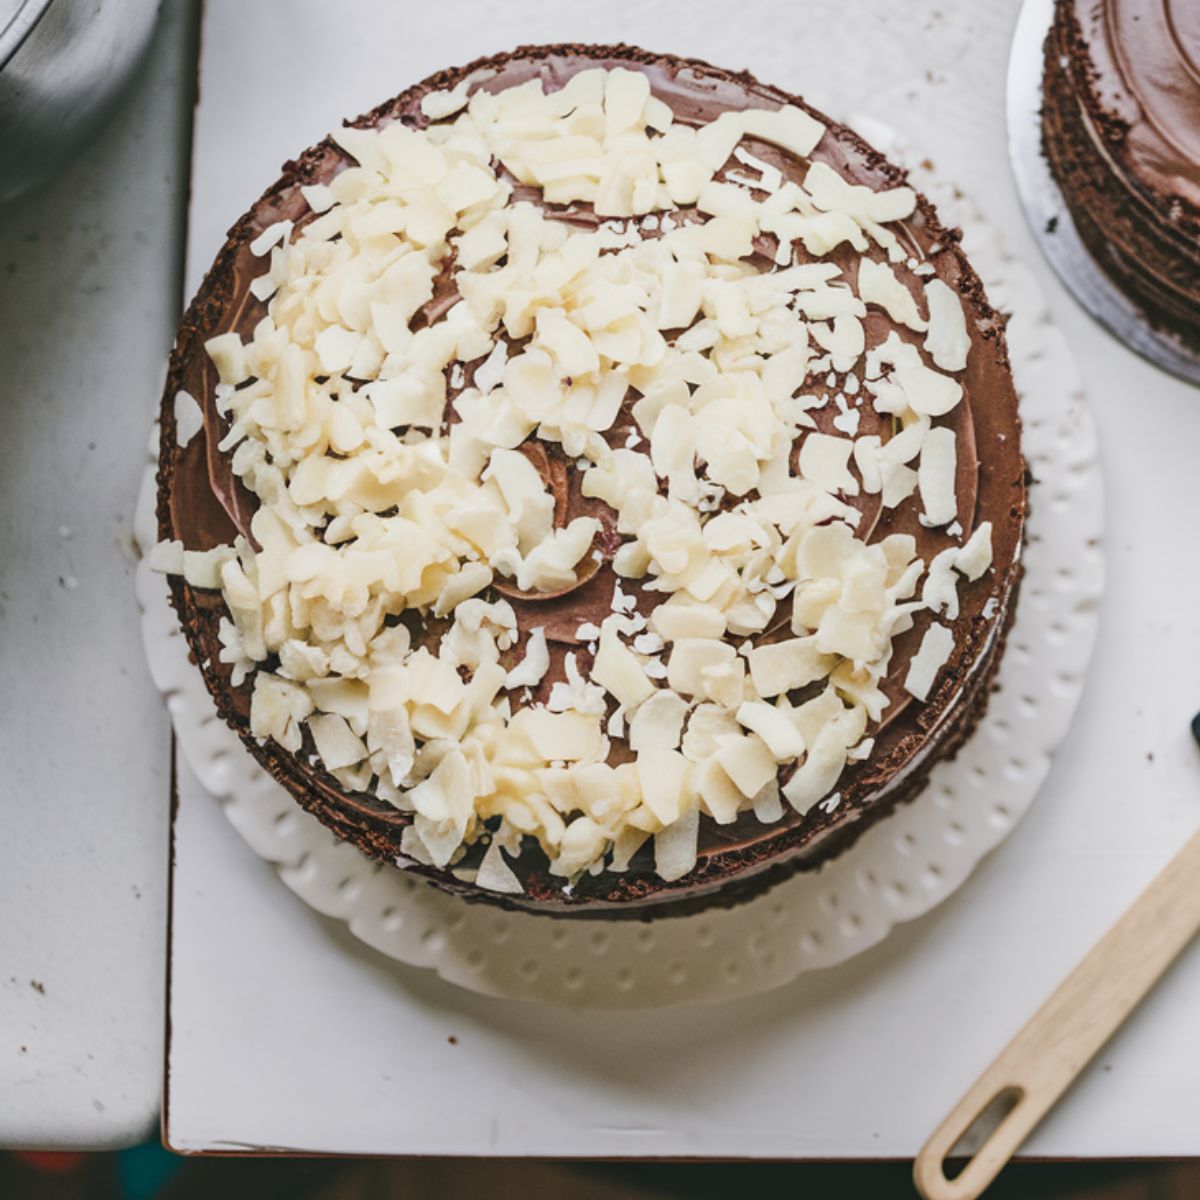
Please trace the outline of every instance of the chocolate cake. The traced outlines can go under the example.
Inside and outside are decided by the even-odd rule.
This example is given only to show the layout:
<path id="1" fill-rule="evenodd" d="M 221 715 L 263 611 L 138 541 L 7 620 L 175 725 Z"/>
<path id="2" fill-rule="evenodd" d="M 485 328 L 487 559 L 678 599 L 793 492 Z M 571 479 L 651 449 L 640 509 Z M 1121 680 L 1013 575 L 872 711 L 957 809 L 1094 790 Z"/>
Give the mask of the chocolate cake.
<path id="1" fill-rule="evenodd" d="M 957 241 L 897 166 L 793 95 L 704 63 L 614 46 L 525 47 L 428 78 L 299 156 L 235 226 L 182 322 L 163 399 L 156 565 L 169 575 L 174 607 L 218 710 L 258 760 L 308 811 L 363 851 L 466 897 L 559 915 L 646 916 L 737 900 L 829 859 L 922 786 L 932 765 L 954 752 L 982 712 L 1014 607 L 1026 501 L 1019 423 L 1003 328 Z"/>
<path id="2" fill-rule="evenodd" d="M 1144 313 L 1153 326 L 1178 336 L 1191 350 L 1200 350 L 1200 8 L 1190 0 L 1057 0 L 1053 24 L 1045 44 L 1042 123 L 1044 151 L 1079 233 L 1095 260 Z"/>

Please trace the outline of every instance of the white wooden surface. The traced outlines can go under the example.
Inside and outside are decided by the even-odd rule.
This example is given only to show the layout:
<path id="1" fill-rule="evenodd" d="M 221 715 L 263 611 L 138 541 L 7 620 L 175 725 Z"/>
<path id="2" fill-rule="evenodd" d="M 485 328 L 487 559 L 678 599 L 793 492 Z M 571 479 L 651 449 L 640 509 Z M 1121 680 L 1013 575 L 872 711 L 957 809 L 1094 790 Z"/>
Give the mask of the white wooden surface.
<path id="1" fill-rule="evenodd" d="M 1031 815 L 952 900 L 859 959 L 766 996 L 717 1007 L 630 1015 L 572 1013 L 467 995 L 414 970 L 386 963 L 298 904 L 226 824 L 217 807 L 184 773 L 176 835 L 168 1137 L 178 1149 L 288 1148 L 353 1153 L 910 1157 L 954 1100 L 1195 827 L 1200 816 L 1200 756 L 1186 728 L 1200 701 L 1200 627 L 1194 598 L 1200 588 L 1200 496 L 1193 459 L 1200 442 L 1200 396 L 1135 359 L 1097 330 L 1038 263 L 1055 315 L 1075 347 L 1105 440 L 1109 581 L 1098 651 L 1080 716 Z M 711 58 L 797 90 L 838 116 L 879 113 L 979 197 L 1012 242 L 1035 256 L 1007 173 L 1003 111 L 1005 57 L 1018 5 L 755 0 L 732 4 L 486 0 L 437 5 L 208 0 L 201 75 L 187 277 L 195 283 L 235 216 L 274 176 L 274 166 L 332 126 L 443 64 L 533 40 L 623 40 Z M 1200 1155 L 1199 954 L 1183 960 L 1025 1148 L 1031 1156 Z"/>
<path id="2" fill-rule="evenodd" d="M 111 1146 L 133 1142 L 152 1132 L 161 1089 L 167 863 L 168 722 L 144 665 L 133 585 L 132 510 L 145 459 L 144 449 L 177 316 L 194 47 L 190 4 L 170 3 L 144 70 L 121 112 L 89 151 L 52 185 L 0 212 L 0 583 L 0 1048 L 0 1145 Z"/>

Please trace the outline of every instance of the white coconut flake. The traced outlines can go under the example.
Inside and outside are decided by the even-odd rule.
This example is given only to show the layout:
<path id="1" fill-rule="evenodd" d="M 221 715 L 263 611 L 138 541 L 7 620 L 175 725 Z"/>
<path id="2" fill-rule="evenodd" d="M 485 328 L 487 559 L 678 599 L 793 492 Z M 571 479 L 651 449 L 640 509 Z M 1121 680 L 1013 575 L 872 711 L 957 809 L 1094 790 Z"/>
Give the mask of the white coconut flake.
<path id="1" fill-rule="evenodd" d="M 924 523 L 931 527 L 946 525 L 957 516 L 957 500 L 955 489 L 957 462 L 955 431 L 946 427 L 933 427 L 926 433 L 922 444 L 918 480 L 923 509 Z"/>
<path id="2" fill-rule="evenodd" d="M 841 432 L 852 438 L 856 436 L 860 427 L 861 417 L 860 410 L 844 408 L 832 421 L 833 426 Z"/>
<path id="3" fill-rule="evenodd" d="M 431 867 L 435 866 L 434 860 L 416 828 L 410 825 L 402 830 L 400 846 L 403 858 L 421 865 Z M 398 857 L 397 862 L 402 867 L 407 864 Z"/>
<path id="4" fill-rule="evenodd" d="M 811 433 L 805 439 L 801 447 L 799 458 L 799 470 L 802 477 L 826 491 L 833 493 L 842 492 L 848 495 L 858 494 L 858 484 L 848 469 L 848 462 L 854 443 L 848 438 L 841 438 L 819 433 Z"/>
<path id="5" fill-rule="evenodd" d="M 186 448 L 203 426 L 203 414 L 198 402 L 187 392 L 179 389 L 174 396 L 174 414 L 176 426 L 176 443 L 179 448 Z"/>
<path id="6" fill-rule="evenodd" d="M 462 80 L 453 89 L 431 92 L 422 97 L 420 107 L 423 114 L 432 121 L 441 121 L 466 107 L 469 97 L 467 80 Z"/>
<path id="7" fill-rule="evenodd" d="M 504 341 L 497 341 L 487 358 L 476 370 L 474 376 L 474 385 L 483 395 L 488 395 L 503 381 L 507 360 L 508 347 Z"/>
<path id="8" fill-rule="evenodd" d="M 260 302 L 266 302 L 278 291 L 278 284 L 270 273 L 254 278 L 249 285 L 249 292 Z"/>
<path id="9" fill-rule="evenodd" d="M 699 809 L 692 806 L 669 825 L 655 835 L 655 862 L 657 874 L 665 881 L 671 882 L 681 878 L 694 868 L 697 858 L 699 823 Z"/>
<path id="10" fill-rule="evenodd" d="M 272 248 L 281 243 L 286 242 L 293 228 L 293 224 L 291 220 L 286 219 L 275 222 L 268 226 L 256 237 L 249 244 L 249 251 L 256 257 L 261 257 L 267 254 Z"/>
<path id="11" fill-rule="evenodd" d="M 832 814 L 839 806 L 842 798 L 840 792 L 836 792 L 820 802 L 817 806 L 819 809 L 828 814 Z"/>
<path id="12" fill-rule="evenodd" d="M 179 575 L 183 573 L 183 558 L 184 550 L 183 543 L 178 540 L 159 541 L 150 549 L 146 557 L 146 562 L 149 568 L 159 573 Z"/>
<path id="13" fill-rule="evenodd" d="M 623 591 L 618 580 L 615 585 L 612 600 L 612 608 L 614 612 L 629 614 L 633 612 L 636 606 L 636 597 Z"/>
<path id="14" fill-rule="evenodd" d="M 960 371 L 966 367 L 970 344 L 962 304 L 958 294 L 940 279 L 931 279 L 924 285 L 929 314 L 928 330 L 925 341 L 925 348 L 937 366 L 949 371 Z"/>
<path id="15" fill-rule="evenodd" d="M 781 819 L 784 813 L 780 790 L 776 780 L 771 780 L 755 797 L 753 803 L 753 811 L 756 818 L 761 824 L 773 824 Z"/>
<path id="16" fill-rule="evenodd" d="M 954 564 L 956 569 L 967 577 L 968 581 L 974 581 L 982 576 L 990 567 L 993 559 L 992 526 L 991 521 L 984 521 L 976 528 L 968 540 L 957 553 Z"/>
<path id="17" fill-rule="evenodd" d="M 953 632 L 944 625 L 935 622 L 926 630 L 919 649 L 910 662 L 904 683 L 905 690 L 922 702 L 926 700 L 938 673 L 948 660 L 954 646 Z"/>
<path id="18" fill-rule="evenodd" d="M 619 705 L 610 715 L 607 720 L 605 727 L 607 735 L 612 738 L 620 738 L 624 736 L 625 730 L 625 710 L 624 706 Z"/>
<path id="19" fill-rule="evenodd" d="M 927 322 L 920 316 L 914 295 L 899 279 L 889 265 L 867 258 L 860 260 L 858 281 L 860 298 L 868 305 L 873 304 L 884 309 L 894 321 L 919 332 L 927 329 Z"/>
<path id="20" fill-rule="evenodd" d="M 549 667 L 549 655 L 544 626 L 531 627 L 522 659 L 506 673 L 504 687 L 509 690 L 519 687 L 533 687 L 538 685 L 544 677 Z"/>
<path id="21" fill-rule="evenodd" d="M 332 190 L 328 185 L 319 183 L 310 185 L 302 185 L 300 189 L 301 194 L 311 210 L 317 214 L 322 214 L 334 206 L 336 199 Z"/>
<path id="22" fill-rule="evenodd" d="M 523 894 L 524 888 L 519 879 L 505 860 L 499 842 L 493 840 L 486 851 L 479 865 L 475 880 L 477 886 L 486 890 L 502 894 Z"/>

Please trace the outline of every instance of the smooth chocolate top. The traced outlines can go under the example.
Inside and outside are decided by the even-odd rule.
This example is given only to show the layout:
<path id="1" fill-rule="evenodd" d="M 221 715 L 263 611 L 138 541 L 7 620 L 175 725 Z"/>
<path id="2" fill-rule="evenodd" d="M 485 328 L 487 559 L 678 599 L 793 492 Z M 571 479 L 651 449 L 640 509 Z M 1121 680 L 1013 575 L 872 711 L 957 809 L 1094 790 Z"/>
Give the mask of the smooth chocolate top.
<path id="1" fill-rule="evenodd" d="M 1165 197 L 1183 200 L 1200 218 L 1200 5 L 1194 0 L 1071 0 L 1090 60 L 1090 99 L 1098 133 L 1128 172 L 1145 186 Z"/>

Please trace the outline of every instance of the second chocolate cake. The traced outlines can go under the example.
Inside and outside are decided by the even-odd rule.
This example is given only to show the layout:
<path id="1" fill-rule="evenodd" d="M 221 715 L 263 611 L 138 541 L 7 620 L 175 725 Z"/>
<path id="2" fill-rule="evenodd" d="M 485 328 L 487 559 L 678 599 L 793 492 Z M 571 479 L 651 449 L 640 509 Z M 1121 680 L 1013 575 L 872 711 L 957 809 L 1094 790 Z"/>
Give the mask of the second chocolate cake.
<path id="1" fill-rule="evenodd" d="M 1141 309 L 1152 326 L 1175 334 L 1195 353 L 1200 352 L 1200 6 L 1192 0 L 1057 0 L 1053 25 L 1046 40 L 1042 122 L 1044 152 L 1081 237 L 1098 264 Z"/>

